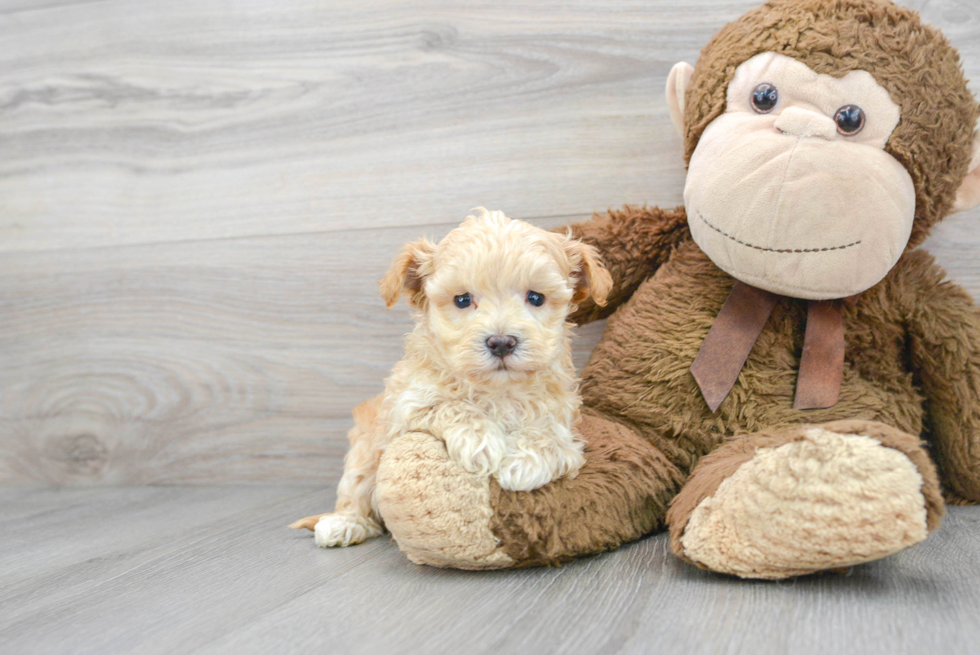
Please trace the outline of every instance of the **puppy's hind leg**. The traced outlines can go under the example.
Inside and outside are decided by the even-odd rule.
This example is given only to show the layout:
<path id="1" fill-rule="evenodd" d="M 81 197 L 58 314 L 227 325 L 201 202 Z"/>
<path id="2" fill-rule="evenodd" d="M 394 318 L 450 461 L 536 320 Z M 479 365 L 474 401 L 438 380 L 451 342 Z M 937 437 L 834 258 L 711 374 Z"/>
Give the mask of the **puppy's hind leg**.
<path id="1" fill-rule="evenodd" d="M 314 531 L 316 544 L 321 547 L 347 546 L 356 544 L 380 535 L 383 530 L 381 521 L 373 502 L 376 472 L 381 457 L 383 430 L 379 424 L 378 418 L 381 402 L 381 395 L 356 407 L 353 411 L 355 424 L 348 434 L 350 448 L 345 458 L 344 472 L 338 487 L 335 512 L 307 517 L 291 524 L 291 528 L 306 528 Z"/>
<path id="2" fill-rule="evenodd" d="M 353 441 L 345 459 L 345 470 L 338 486 L 337 501 L 334 512 L 320 517 L 314 528 L 316 545 L 321 547 L 350 546 L 380 535 L 383 530 L 380 518 L 373 506 L 373 496 L 377 470 L 381 452 L 369 437 Z"/>

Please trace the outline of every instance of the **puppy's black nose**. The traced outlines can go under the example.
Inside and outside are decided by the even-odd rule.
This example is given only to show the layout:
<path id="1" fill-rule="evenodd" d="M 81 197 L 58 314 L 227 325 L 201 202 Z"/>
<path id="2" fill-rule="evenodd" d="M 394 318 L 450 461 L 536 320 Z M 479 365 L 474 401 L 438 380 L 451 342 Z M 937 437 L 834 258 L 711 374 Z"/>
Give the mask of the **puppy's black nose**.
<path id="1" fill-rule="evenodd" d="M 491 352 L 495 357 L 503 358 L 512 353 L 518 344 L 518 339 L 510 335 L 495 335 L 487 338 L 486 345 Z"/>

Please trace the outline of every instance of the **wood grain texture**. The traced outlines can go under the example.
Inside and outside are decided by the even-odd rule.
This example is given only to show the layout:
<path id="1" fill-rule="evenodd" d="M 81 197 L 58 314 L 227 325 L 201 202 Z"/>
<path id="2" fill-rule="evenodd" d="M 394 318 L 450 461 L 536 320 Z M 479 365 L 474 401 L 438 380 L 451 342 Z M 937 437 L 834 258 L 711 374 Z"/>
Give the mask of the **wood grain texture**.
<path id="1" fill-rule="evenodd" d="M 830 574 L 783 582 L 737 582 L 687 566 L 668 553 L 666 534 L 655 535 L 614 552 L 573 562 L 560 568 L 493 572 L 448 571 L 413 565 L 384 537 L 349 549 L 316 549 L 309 532 L 285 529 L 286 519 L 319 509 L 332 494 L 309 488 L 259 487 L 158 487 L 57 490 L 0 490 L 0 651 L 19 654 L 94 653 L 440 653 L 676 653 L 817 654 L 972 653 L 980 639 L 976 610 L 980 603 L 980 508 L 952 508 L 941 529 L 919 546 L 844 574 Z"/>
<path id="2" fill-rule="evenodd" d="M 165 3 L 0 0 L 0 423 L 0 485 L 56 484 L 313 483 L 336 479 L 352 406 L 379 391 L 411 321 L 405 307 L 386 314 L 374 285 L 400 244 L 424 234 L 439 237 L 479 203 L 550 227 L 628 202 L 674 206 L 680 202 L 684 176 L 680 146 L 661 96 L 667 73 L 675 59 L 692 61 L 717 28 L 756 4 L 756 0 L 561 2 L 343 2 L 179 0 Z M 927 244 L 956 280 L 980 297 L 980 211 L 949 218 Z M 980 6 L 957 0 L 912 1 L 961 49 L 967 74 L 980 80 Z M 603 327 L 582 328 L 575 359 L 581 366 Z"/>
<path id="3" fill-rule="evenodd" d="M 454 219 L 478 203 L 525 216 L 567 215 L 627 202 L 657 201 L 678 204 L 683 177 L 678 149 L 661 91 L 675 56 L 694 56 L 715 25 L 703 21 L 703 6 L 663 21 L 653 3 L 451 3 L 379 0 L 354 3 L 179 1 L 153 4 L 121 0 L 96 4 L 74 3 L 6 13 L 0 60 L 0 105 L 4 110 L 0 146 L 0 243 L 3 250 L 25 250 L 426 224 Z M 713 2 L 719 25 L 752 2 Z"/>

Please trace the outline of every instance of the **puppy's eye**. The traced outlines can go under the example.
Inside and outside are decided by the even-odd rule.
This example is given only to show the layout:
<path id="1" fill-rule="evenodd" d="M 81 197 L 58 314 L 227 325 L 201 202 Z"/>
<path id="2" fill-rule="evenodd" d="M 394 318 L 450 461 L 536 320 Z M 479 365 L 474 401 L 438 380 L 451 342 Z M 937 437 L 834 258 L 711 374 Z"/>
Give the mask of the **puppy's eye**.
<path id="1" fill-rule="evenodd" d="M 464 293 L 454 297 L 454 303 L 457 308 L 463 309 L 469 307 L 472 303 L 472 296 L 468 293 Z"/>
<path id="2" fill-rule="evenodd" d="M 545 297 L 544 295 L 534 291 L 529 291 L 526 297 L 527 301 L 532 305 L 536 307 L 539 307 L 543 305 L 545 301 Z"/>
<path id="3" fill-rule="evenodd" d="M 768 83 L 764 83 L 757 86 L 753 91 L 751 97 L 751 102 L 752 106 L 756 112 L 764 114 L 772 111 L 777 106 L 779 98 L 779 93 L 776 87 Z"/>

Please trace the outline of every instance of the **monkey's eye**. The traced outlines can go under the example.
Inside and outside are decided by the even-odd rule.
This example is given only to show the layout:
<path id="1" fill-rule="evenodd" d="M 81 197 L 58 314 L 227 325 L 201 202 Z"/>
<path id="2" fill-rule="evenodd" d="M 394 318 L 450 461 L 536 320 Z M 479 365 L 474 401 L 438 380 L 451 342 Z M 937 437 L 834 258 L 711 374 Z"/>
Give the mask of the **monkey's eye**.
<path id="1" fill-rule="evenodd" d="M 471 294 L 467 293 L 463 293 L 454 297 L 454 303 L 457 308 L 463 309 L 469 307 L 472 303 L 472 299 Z"/>
<path id="2" fill-rule="evenodd" d="M 756 112 L 764 114 L 772 111 L 777 106 L 779 98 L 779 93 L 776 87 L 768 83 L 762 83 L 755 88 L 752 93 L 751 100 L 752 106 Z"/>
<path id="3" fill-rule="evenodd" d="M 543 305 L 545 301 L 545 297 L 543 294 L 533 291 L 529 291 L 526 297 L 527 301 L 532 305 L 536 307 L 539 307 Z"/>
<path id="4" fill-rule="evenodd" d="M 865 115 L 862 109 L 855 105 L 846 105 L 837 110 L 834 119 L 840 134 L 847 136 L 852 136 L 861 131 L 865 123 Z"/>

